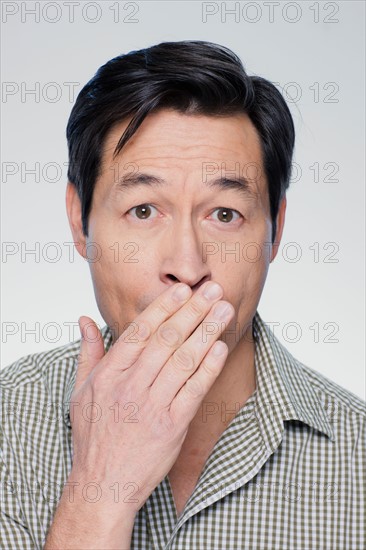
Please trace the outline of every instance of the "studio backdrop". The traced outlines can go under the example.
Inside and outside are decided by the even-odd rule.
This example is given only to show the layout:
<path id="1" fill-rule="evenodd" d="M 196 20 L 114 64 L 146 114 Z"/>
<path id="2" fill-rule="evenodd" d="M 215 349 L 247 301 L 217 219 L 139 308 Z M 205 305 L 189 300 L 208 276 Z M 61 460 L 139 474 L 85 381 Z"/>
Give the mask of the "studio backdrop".
<path id="1" fill-rule="evenodd" d="M 79 1 L 5 1 L 1 3 L 2 45 L 2 100 L 1 104 L 2 162 L 1 209 L 2 221 L 1 368 L 25 355 L 57 347 L 79 338 L 78 319 L 81 315 L 91 316 L 101 327 L 105 324 L 97 308 L 88 265 L 74 248 L 65 210 L 67 171 L 66 124 L 77 93 L 103 63 L 117 55 L 165 41 L 206 40 L 227 46 L 238 54 L 249 74 L 262 76 L 276 84 L 290 106 L 296 129 L 296 143 L 291 184 L 287 194 L 286 223 L 278 255 L 270 268 L 258 310 L 263 319 L 296 358 L 364 399 L 364 309 L 365 243 L 364 239 L 365 63 L 365 3 L 360 1 L 302 2 L 110 1 L 90 2 Z M 255 248 L 240 252 L 255 259 Z"/>

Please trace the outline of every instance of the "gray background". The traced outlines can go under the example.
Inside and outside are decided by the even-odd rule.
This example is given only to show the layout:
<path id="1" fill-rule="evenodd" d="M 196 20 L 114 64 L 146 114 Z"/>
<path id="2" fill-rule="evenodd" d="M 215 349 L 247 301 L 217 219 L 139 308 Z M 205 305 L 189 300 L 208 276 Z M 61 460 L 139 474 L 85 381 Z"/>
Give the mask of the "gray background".
<path id="1" fill-rule="evenodd" d="M 261 75 L 278 84 L 288 101 L 295 121 L 297 135 L 294 176 L 288 195 L 287 217 L 279 255 L 271 266 L 258 310 L 290 352 L 301 361 L 358 395 L 364 398 L 364 250 L 364 106 L 365 92 L 364 5 L 363 1 L 329 2 L 80 2 L 68 6 L 61 2 L 21 2 L 2 2 L 2 221 L 2 287 L 1 291 L 2 367 L 27 354 L 60 346 L 79 337 L 77 322 L 80 315 L 88 315 L 104 326 L 95 302 L 88 266 L 74 250 L 65 210 L 66 169 L 67 159 L 65 127 L 76 94 L 102 63 L 119 54 L 169 40 L 197 39 L 208 40 L 226 45 L 239 55 L 249 73 Z"/>

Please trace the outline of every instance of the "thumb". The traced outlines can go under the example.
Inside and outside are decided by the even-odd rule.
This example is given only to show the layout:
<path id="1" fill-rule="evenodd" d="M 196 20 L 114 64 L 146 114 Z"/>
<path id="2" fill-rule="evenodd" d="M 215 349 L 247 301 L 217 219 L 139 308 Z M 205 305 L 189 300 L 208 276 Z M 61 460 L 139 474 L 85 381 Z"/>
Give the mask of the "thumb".
<path id="1" fill-rule="evenodd" d="M 81 334 L 80 351 L 79 353 L 77 370 L 75 384 L 75 390 L 77 390 L 83 383 L 105 354 L 104 343 L 101 333 L 96 324 L 92 319 L 86 316 L 81 316 L 78 321 Z"/>

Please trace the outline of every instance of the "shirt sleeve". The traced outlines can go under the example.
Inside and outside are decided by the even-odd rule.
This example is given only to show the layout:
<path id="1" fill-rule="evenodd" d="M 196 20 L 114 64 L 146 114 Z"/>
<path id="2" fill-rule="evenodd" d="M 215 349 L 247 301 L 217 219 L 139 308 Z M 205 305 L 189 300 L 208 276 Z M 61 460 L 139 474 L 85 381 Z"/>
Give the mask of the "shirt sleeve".
<path id="1" fill-rule="evenodd" d="M 35 544 L 27 527 L 24 522 L 24 518 L 17 497 L 14 483 L 11 480 L 6 467 L 0 455 L 0 497 L 1 501 L 0 510 L 1 519 L 0 538 L 0 548 L 8 550 L 41 550 L 42 546 Z"/>

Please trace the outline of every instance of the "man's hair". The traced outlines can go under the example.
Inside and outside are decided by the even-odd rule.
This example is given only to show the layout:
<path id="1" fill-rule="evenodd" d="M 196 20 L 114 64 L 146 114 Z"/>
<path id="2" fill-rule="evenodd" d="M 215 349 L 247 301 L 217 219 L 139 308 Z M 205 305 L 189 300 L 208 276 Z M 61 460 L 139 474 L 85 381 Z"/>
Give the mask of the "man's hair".
<path id="1" fill-rule="evenodd" d="M 281 94 L 271 82 L 259 76 L 248 76 L 239 57 L 226 47 L 214 43 L 202 41 L 163 42 L 163 43 L 115 57 L 99 68 L 95 75 L 81 90 L 71 112 L 67 127 L 69 158 L 68 179 L 76 188 L 81 202 L 83 234 L 88 237 L 88 222 L 95 184 L 100 174 L 104 142 L 111 128 L 128 118 L 132 118 L 119 140 L 114 152 L 115 157 L 138 128 L 148 114 L 170 107 L 180 113 L 213 116 L 228 116 L 246 112 L 260 136 L 264 172 L 267 179 L 272 227 L 272 244 L 276 234 L 276 221 L 280 203 L 289 185 L 295 135 L 293 121 L 289 110 Z"/>

